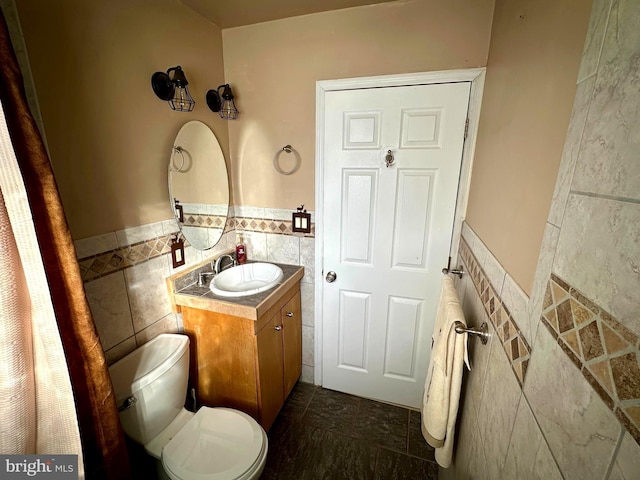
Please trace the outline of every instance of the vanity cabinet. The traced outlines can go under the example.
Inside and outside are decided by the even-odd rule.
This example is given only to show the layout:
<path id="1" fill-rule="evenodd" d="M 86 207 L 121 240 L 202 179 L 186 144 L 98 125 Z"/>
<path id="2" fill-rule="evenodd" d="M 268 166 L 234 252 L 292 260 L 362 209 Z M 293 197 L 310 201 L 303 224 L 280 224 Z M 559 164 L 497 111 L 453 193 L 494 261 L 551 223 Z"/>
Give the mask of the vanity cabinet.
<path id="1" fill-rule="evenodd" d="M 185 334 L 191 339 L 190 380 L 197 393 L 199 405 L 232 407 L 250 414 L 267 430 L 271 427 L 284 402 L 301 374 L 302 351 L 301 301 L 298 281 L 285 291 L 269 308 L 254 319 L 185 306 L 181 307 Z"/>

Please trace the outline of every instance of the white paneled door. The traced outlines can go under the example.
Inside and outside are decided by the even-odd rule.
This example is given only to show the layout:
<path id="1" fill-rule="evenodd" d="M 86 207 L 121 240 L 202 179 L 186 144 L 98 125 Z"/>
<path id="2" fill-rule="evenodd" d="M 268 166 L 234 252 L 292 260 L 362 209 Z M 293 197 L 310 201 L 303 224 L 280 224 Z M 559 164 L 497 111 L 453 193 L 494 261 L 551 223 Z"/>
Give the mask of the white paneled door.
<path id="1" fill-rule="evenodd" d="M 452 235 L 470 90 L 470 82 L 334 91 L 326 92 L 325 103 L 323 250 L 323 346 L 322 385 L 327 388 L 412 407 L 420 406 L 431 346 L 431 339 L 443 269 L 447 264 Z"/>

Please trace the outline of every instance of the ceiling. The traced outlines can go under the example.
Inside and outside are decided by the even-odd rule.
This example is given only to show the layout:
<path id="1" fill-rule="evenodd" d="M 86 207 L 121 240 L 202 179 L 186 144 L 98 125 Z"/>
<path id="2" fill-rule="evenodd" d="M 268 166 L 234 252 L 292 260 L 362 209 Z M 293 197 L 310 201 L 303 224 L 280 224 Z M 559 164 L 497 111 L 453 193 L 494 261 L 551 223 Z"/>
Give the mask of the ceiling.
<path id="1" fill-rule="evenodd" d="M 268 21 L 290 17 L 359 6 L 389 2 L 395 0 L 181 0 L 183 4 L 191 8 L 221 28 L 227 28 L 253 24 Z"/>

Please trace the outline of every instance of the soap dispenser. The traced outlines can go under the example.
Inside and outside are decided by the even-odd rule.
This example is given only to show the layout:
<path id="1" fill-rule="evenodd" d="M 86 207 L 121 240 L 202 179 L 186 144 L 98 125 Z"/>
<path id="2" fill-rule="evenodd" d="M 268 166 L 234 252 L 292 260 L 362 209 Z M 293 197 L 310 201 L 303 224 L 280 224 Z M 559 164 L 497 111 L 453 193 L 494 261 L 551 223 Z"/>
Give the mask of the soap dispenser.
<path id="1" fill-rule="evenodd" d="M 247 258 L 246 251 L 246 247 L 243 241 L 242 236 L 243 235 L 239 235 L 238 237 L 238 241 L 236 247 L 236 259 L 238 263 L 238 264 L 243 265 L 242 264 L 246 263 Z"/>

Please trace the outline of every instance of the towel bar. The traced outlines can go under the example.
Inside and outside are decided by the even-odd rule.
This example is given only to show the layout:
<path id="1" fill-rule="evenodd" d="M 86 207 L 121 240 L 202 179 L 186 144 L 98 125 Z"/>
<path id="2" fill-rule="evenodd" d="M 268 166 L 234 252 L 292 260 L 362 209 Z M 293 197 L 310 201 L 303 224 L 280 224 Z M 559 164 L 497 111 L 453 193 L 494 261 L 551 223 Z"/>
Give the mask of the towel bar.
<path id="1" fill-rule="evenodd" d="M 450 269 L 447 267 L 443 268 L 442 271 L 443 274 L 449 274 L 458 275 L 460 279 L 461 278 L 463 277 L 464 271 L 462 266 L 460 266 L 456 269 Z"/>
<path id="2" fill-rule="evenodd" d="M 487 323 L 485 322 L 482 323 L 479 329 L 471 328 L 466 327 L 461 321 L 456 321 L 454 325 L 455 332 L 459 334 L 466 333 L 470 335 L 475 335 L 479 337 L 483 345 L 487 344 L 489 336 Z"/>

